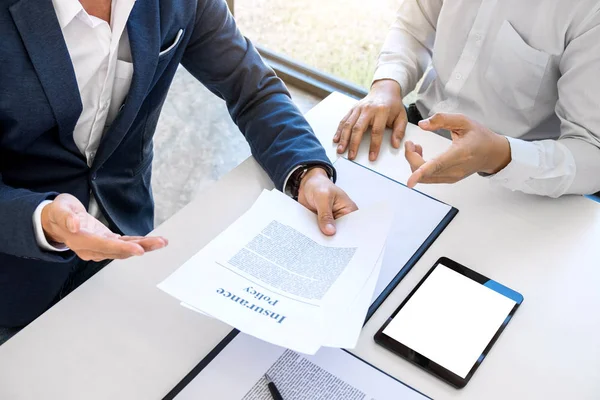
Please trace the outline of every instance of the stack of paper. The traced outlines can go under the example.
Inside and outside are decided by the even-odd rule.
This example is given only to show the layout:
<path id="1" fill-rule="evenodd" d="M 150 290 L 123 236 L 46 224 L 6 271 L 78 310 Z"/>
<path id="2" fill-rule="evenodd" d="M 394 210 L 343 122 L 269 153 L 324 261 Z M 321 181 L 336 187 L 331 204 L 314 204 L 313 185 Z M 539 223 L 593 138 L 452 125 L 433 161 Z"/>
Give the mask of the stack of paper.
<path id="1" fill-rule="evenodd" d="M 349 348 L 356 344 L 379 277 L 383 249 L 393 216 L 391 209 L 386 203 L 375 204 L 336 220 L 337 234 L 331 237 L 323 236 L 318 227 L 315 214 L 280 192 L 264 190 L 252 208 L 158 286 L 190 308 L 223 321 L 243 332 L 274 344 L 307 354 L 314 354 L 322 346 Z"/>

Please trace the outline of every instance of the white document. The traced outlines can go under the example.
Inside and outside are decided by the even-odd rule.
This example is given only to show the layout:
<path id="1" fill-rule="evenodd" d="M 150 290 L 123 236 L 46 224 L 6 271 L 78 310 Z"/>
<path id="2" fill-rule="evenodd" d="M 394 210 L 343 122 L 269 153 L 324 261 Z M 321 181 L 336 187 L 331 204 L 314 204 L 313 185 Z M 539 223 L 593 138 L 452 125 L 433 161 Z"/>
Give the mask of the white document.
<path id="1" fill-rule="evenodd" d="M 368 310 L 372 303 L 373 294 L 380 274 L 385 248 L 381 253 L 378 259 L 375 267 L 360 293 L 355 300 L 350 306 L 343 310 L 338 311 L 338 313 L 330 318 L 328 330 L 329 334 L 326 339 L 322 344 L 324 346 L 350 349 L 354 348 L 358 341 Z"/>
<path id="2" fill-rule="evenodd" d="M 346 309 L 341 310 L 335 315 L 330 317 L 329 324 L 328 335 L 321 346 L 351 349 L 356 345 L 368 310 L 370 306 L 374 291 L 379 275 L 385 250 L 383 250 L 370 276 L 351 306 Z M 181 306 L 206 316 L 213 318 L 204 312 L 188 304 L 181 302 Z"/>
<path id="3" fill-rule="evenodd" d="M 190 306 L 227 323 L 242 331 L 272 343 L 313 355 L 324 342 L 336 345 L 327 328 L 329 320 L 354 303 L 371 276 L 383 247 L 392 217 L 390 209 L 384 204 L 375 204 L 337 220 L 338 233 L 330 238 L 320 232 L 314 214 L 280 192 L 264 191 L 251 209 L 169 277 L 159 285 L 161 289 Z M 361 322 L 355 330 L 360 331 Z"/>
<path id="4" fill-rule="evenodd" d="M 428 398 L 409 387 L 381 372 L 345 351 L 338 349 L 322 348 L 315 356 L 305 356 L 261 341 L 240 333 L 174 398 L 178 400 L 214 399 L 225 400 L 272 400 L 263 374 L 268 373 L 285 400 L 422 400 Z"/>
<path id="5" fill-rule="evenodd" d="M 341 157 L 334 163 L 338 176 L 337 185 L 343 189 L 355 202 L 359 208 L 369 207 L 384 199 L 389 201 L 394 210 L 394 216 L 386 243 L 381 272 L 373 296 L 373 301 L 377 298 L 427 239 L 451 210 L 450 206 L 409 188 L 360 165 Z"/>

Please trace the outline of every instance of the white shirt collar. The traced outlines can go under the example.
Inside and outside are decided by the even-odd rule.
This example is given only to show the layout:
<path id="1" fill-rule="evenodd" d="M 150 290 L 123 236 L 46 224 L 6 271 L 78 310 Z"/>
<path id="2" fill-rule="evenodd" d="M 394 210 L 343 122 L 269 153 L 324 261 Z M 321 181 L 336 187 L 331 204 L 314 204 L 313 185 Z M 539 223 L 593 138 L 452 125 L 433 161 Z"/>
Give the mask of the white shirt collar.
<path id="1" fill-rule="evenodd" d="M 71 23 L 71 22 L 78 14 L 83 13 L 87 15 L 81 4 L 78 0 L 52 0 L 53 5 L 56 13 L 61 30 Z"/>

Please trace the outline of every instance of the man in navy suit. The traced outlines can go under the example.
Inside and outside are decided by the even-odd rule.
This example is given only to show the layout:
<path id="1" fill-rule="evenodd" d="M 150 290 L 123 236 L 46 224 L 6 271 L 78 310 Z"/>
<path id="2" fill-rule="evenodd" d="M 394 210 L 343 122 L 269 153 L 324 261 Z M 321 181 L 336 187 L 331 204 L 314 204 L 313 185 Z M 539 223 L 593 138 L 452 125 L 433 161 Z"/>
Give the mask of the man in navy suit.
<path id="1" fill-rule="evenodd" d="M 278 187 L 318 214 L 318 223 L 324 234 L 335 234 L 334 219 L 357 209 L 347 195 L 332 183 L 335 172 L 314 134 L 291 100 L 285 86 L 263 62 L 252 44 L 240 34 L 224 0 L 0 0 L 0 185 L 0 327 L 20 327 L 30 322 L 109 260 L 127 258 L 167 246 L 166 238 L 144 236 L 153 229 L 153 203 L 151 187 L 152 138 L 169 86 L 180 63 L 216 95 L 226 100 L 228 111 L 250 144 L 253 155 Z"/>

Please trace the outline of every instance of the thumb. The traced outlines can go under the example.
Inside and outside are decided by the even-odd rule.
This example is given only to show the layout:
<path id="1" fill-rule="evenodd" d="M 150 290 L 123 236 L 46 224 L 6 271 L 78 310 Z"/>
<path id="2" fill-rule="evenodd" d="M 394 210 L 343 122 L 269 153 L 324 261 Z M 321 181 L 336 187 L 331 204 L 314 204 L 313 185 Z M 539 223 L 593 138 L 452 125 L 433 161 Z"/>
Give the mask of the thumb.
<path id="1" fill-rule="evenodd" d="M 74 197 L 75 202 L 70 196 L 61 195 L 55 199 L 53 203 L 57 207 L 53 207 L 54 211 L 50 217 L 53 222 L 62 229 L 65 229 L 72 234 L 79 232 L 81 226 L 81 222 L 78 213 L 81 207 L 85 212 L 85 210 L 79 201 Z"/>
<path id="2" fill-rule="evenodd" d="M 77 233 L 80 229 L 80 220 L 78 215 L 68 205 L 59 202 L 50 217 L 53 222 L 61 229 L 65 229 L 72 234 Z"/>
<path id="3" fill-rule="evenodd" d="M 73 234 L 79 232 L 80 228 L 80 220 L 79 216 L 75 214 L 71 211 L 68 211 L 68 214 L 66 218 L 66 227 L 69 232 Z"/>
<path id="4" fill-rule="evenodd" d="M 471 128 L 471 121 L 462 114 L 436 113 L 431 117 L 420 121 L 418 124 L 421 129 L 429 131 L 434 131 L 443 129 L 455 132 L 462 132 Z"/>
<path id="5" fill-rule="evenodd" d="M 317 198 L 315 204 L 315 206 L 317 213 L 318 224 L 320 229 L 325 235 L 330 236 L 336 234 L 335 221 L 333 214 L 333 198 L 329 195 L 325 195 Z"/>

